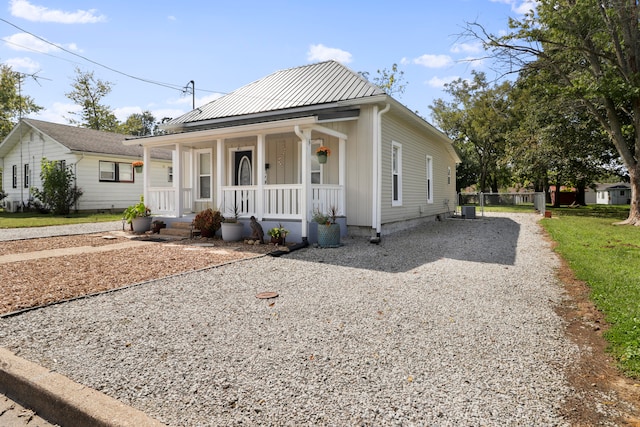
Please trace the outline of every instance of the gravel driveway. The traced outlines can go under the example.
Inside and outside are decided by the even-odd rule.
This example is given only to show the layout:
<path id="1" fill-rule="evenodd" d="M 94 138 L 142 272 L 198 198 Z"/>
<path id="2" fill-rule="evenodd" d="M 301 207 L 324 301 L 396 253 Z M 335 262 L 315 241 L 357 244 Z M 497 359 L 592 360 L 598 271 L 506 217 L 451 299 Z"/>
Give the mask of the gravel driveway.
<path id="1" fill-rule="evenodd" d="M 448 220 L 383 238 L 379 246 L 362 239 L 349 239 L 338 249 L 304 249 L 279 258 L 266 257 L 158 281 L 101 296 L 58 305 L 0 320 L 0 345 L 140 409 L 171 426 L 266 425 L 418 425 L 449 426 L 567 425 L 558 412 L 570 390 L 563 373 L 577 356 L 578 350 L 564 335 L 563 323 L 553 308 L 564 297 L 553 272 L 559 264 L 537 225 L 538 216 L 524 214 L 496 215 L 474 220 Z M 263 301 L 255 297 L 261 291 L 278 291 L 278 298 Z"/>

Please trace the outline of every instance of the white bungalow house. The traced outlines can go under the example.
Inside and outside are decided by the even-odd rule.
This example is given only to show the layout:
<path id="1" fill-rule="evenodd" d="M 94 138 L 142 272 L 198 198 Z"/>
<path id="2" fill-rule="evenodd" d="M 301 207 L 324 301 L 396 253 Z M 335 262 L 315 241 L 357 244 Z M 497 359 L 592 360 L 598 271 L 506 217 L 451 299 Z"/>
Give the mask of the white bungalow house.
<path id="1" fill-rule="evenodd" d="M 146 199 L 154 211 L 163 213 L 167 218 L 188 219 L 195 213 L 208 207 L 219 209 L 228 217 L 237 208 L 249 235 L 248 218 L 253 215 L 267 228 L 281 224 L 290 231 L 291 240 L 314 241 L 313 213 L 318 211 L 326 213 L 334 207 L 340 217 L 343 233 L 376 236 L 413 225 L 453 211 L 456 198 L 455 181 L 456 164 L 460 161 L 449 139 L 429 123 L 359 75 L 337 62 L 330 61 L 278 71 L 170 121 L 163 127 L 169 134 L 125 141 L 126 146 L 142 144 L 146 163 L 153 148 L 172 149 L 174 178 L 172 186 L 158 181 L 146 170 L 143 174 Z M 321 145 L 332 150 L 325 164 L 319 162 L 316 151 Z"/>
<path id="2" fill-rule="evenodd" d="M 142 178 L 140 173 L 135 173 L 132 162 L 142 160 L 143 148 L 138 145 L 126 146 L 122 144 L 124 135 L 26 118 L 22 120 L 0 144 L 0 169 L 2 169 L 2 186 L 8 197 L 3 201 L 6 209 L 10 211 L 17 211 L 29 203 L 31 187 L 41 188 L 40 172 L 42 158 L 61 162 L 67 166 L 72 166 L 76 177 L 77 186 L 83 190 L 83 194 L 75 206 L 77 210 L 100 210 L 121 211 L 128 206 L 138 201 L 143 192 Z M 159 182 L 163 181 L 170 186 L 172 179 L 171 151 L 153 150 L 147 157 L 143 170 Z"/>
<path id="3" fill-rule="evenodd" d="M 622 183 L 608 184 L 598 184 L 596 188 L 596 204 L 621 205 L 630 204 L 631 195 L 631 188 L 629 183 L 620 182 Z"/>

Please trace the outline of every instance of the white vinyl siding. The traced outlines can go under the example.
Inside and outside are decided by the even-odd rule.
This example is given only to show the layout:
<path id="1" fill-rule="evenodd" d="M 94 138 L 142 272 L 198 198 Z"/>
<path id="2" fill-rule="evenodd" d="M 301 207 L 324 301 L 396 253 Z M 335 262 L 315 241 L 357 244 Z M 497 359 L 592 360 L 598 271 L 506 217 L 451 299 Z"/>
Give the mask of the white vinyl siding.
<path id="1" fill-rule="evenodd" d="M 392 202 L 392 206 L 402 206 L 402 145 L 394 141 L 392 143 L 391 164 Z"/>

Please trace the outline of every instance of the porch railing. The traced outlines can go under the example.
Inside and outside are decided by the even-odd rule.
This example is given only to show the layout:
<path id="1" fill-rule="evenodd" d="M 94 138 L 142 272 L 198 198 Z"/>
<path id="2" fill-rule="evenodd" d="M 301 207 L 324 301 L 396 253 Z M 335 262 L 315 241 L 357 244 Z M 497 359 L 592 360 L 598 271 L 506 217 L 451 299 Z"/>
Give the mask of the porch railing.
<path id="1" fill-rule="evenodd" d="M 263 204 L 262 215 L 269 218 L 292 219 L 302 219 L 302 209 L 304 205 L 302 198 L 302 184 L 287 184 L 285 185 L 263 185 Z M 221 203 L 221 210 L 225 216 L 233 215 L 236 207 L 239 215 L 245 217 L 258 214 L 257 195 L 257 186 L 228 186 L 223 188 L 223 203 Z M 326 213 L 334 206 L 337 211 L 338 215 L 344 215 L 345 209 L 342 202 L 344 189 L 338 185 L 312 185 L 312 212 L 319 211 Z"/>
<path id="2" fill-rule="evenodd" d="M 153 187 L 148 189 L 148 200 L 145 205 L 149 206 L 154 214 L 175 214 L 176 206 L 175 188 L 171 187 Z M 183 203 L 183 207 L 186 212 L 190 212 L 192 208 L 192 188 L 183 188 L 182 191 Z"/>
<path id="3" fill-rule="evenodd" d="M 334 207 L 338 216 L 345 216 L 345 208 L 343 205 L 343 187 L 336 185 L 312 185 L 312 212 L 329 213 Z"/>

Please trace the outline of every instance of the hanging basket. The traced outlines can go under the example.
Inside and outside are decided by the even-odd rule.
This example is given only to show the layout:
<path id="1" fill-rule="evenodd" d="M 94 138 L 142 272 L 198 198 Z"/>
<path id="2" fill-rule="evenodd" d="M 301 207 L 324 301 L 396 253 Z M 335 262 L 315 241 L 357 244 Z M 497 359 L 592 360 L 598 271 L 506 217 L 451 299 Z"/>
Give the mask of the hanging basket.
<path id="1" fill-rule="evenodd" d="M 325 164 L 327 161 L 327 154 L 325 153 L 317 153 L 317 158 L 319 163 L 321 164 Z"/>
<path id="2" fill-rule="evenodd" d="M 142 173 L 143 169 L 143 168 L 142 164 L 141 166 L 134 166 L 135 172 L 138 173 Z"/>

